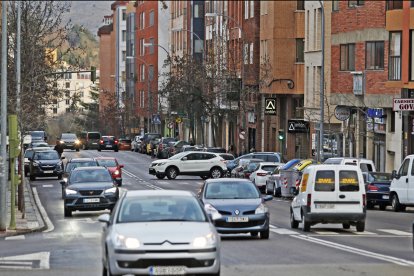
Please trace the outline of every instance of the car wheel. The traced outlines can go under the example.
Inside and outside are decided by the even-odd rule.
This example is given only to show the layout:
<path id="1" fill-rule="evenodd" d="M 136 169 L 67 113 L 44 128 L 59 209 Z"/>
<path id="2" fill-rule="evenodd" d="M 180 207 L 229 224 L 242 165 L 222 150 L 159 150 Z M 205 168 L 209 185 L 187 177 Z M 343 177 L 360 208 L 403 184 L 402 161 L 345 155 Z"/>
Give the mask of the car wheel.
<path id="1" fill-rule="evenodd" d="M 30 179 L 31 181 L 35 181 L 36 180 L 36 176 L 32 175 L 30 175 Z"/>
<path id="2" fill-rule="evenodd" d="M 269 233 L 270 233 L 269 229 L 268 229 L 264 231 L 260 231 L 260 239 L 269 239 Z"/>
<path id="3" fill-rule="evenodd" d="M 100 148 L 96 149 L 99 151 L 97 152 L 101 152 L 101 149 Z"/>
<path id="4" fill-rule="evenodd" d="M 365 228 L 365 221 L 358 221 L 356 224 L 356 228 L 357 232 L 364 232 Z"/>
<path id="5" fill-rule="evenodd" d="M 257 237 L 258 236 L 258 232 L 250 232 L 251 236 L 253 237 Z"/>
<path id="6" fill-rule="evenodd" d="M 266 182 L 265 189 L 265 194 L 268 195 L 269 194 L 268 187 L 267 183 Z"/>
<path id="7" fill-rule="evenodd" d="M 293 211 L 294 210 L 290 209 L 290 222 L 291 228 L 296 229 L 298 228 L 299 224 L 299 222 L 295 220 Z"/>
<path id="8" fill-rule="evenodd" d="M 211 169 L 210 174 L 211 178 L 215 179 L 217 178 L 221 178 L 222 176 L 222 170 L 219 168 L 215 167 Z"/>
<path id="9" fill-rule="evenodd" d="M 70 208 L 64 207 L 64 217 L 72 217 L 72 210 L 68 209 Z"/>
<path id="10" fill-rule="evenodd" d="M 164 179 L 165 177 L 165 175 L 163 174 L 156 174 L 156 177 L 159 179 Z"/>
<path id="11" fill-rule="evenodd" d="M 171 180 L 175 179 L 176 178 L 178 174 L 178 170 L 176 168 L 172 167 L 170 167 L 169 169 L 168 167 L 167 174 L 167 178 Z"/>
<path id="12" fill-rule="evenodd" d="M 382 210 L 386 210 L 387 205 L 385 204 L 379 204 L 379 209 Z"/>
<path id="13" fill-rule="evenodd" d="M 208 176 L 204 175 L 201 175 L 203 176 L 199 176 L 204 180 L 208 179 Z"/>
<path id="14" fill-rule="evenodd" d="M 350 229 L 350 223 L 344 223 L 342 224 L 343 228 L 344 229 Z"/>
<path id="15" fill-rule="evenodd" d="M 398 197 L 395 193 L 392 197 L 391 202 L 391 206 L 393 211 L 395 212 L 399 212 L 401 209 L 401 205 L 399 201 Z"/>
<path id="16" fill-rule="evenodd" d="M 115 149 L 114 152 L 118 152 L 119 150 L 120 149 Z"/>
<path id="17" fill-rule="evenodd" d="M 277 195 L 277 189 L 275 183 L 273 186 L 273 196 L 276 197 Z"/>
<path id="18" fill-rule="evenodd" d="M 302 214 L 302 230 L 305 232 L 309 232 L 310 230 L 311 225 L 309 221 L 307 221 L 305 217 Z"/>

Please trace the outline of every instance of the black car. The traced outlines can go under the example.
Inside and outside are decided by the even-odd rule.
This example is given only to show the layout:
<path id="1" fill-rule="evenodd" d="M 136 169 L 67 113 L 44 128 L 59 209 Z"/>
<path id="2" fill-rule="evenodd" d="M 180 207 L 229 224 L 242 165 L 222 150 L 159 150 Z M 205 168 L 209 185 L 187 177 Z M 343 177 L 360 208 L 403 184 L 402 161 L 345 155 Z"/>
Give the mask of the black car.
<path id="1" fill-rule="evenodd" d="M 221 178 L 219 179 L 209 179 L 205 181 L 199 193 L 199 197 L 204 204 L 206 212 L 212 216 L 214 215 L 217 219 L 213 220 L 216 228 L 219 233 L 249 233 L 253 236 L 257 236 L 260 232 L 260 239 L 269 239 L 269 212 L 265 202 L 272 199 L 272 196 L 266 196 L 262 197 L 255 184 L 248 180 L 238 179 Z"/>
<path id="2" fill-rule="evenodd" d="M 63 175 L 63 180 L 67 181 L 72 170 L 78 167 L 86 167 L 99 166 L 98 162 L 95 159 L 91 158 L 71 158 L 66 164 Z M 64 196 L 64 187 L 62 184 L 62 199 Z"/>
<path id="3" fill-rule="evenodd" d="M 81 211 L 88 211 L 103 210 L 107 209 L 112 210 L 114 207 L 119 197 L 119 190 L 110 173 L 105 167 L 77 167 L 70 174 L 68 181 L 60 181 L 61 185 L 65 187 L 64 196 L 64 216 L 68 217 L 72 216 L 72 211 L 78 210 Z"/>
<path id="4" fill-rule="evenodd" d="M 113 150 L 117 153 L 119 149 L 118 144 L 119 143 L 117 139 L 113 136 L 102 136 L 99 142 L 98 151 L 105 150 Z"/>
<path id="5" fill-rule="evenodd" d="M 59 157 L 59 154 L 54 150 L 45 150 L 43 151 L 34 151 L 32 157 L 29 157 L 29 168 L 30 180 L 34 181 L 38 177 L 45 177 L 56 176 L 60 179 L 62 179 L 63 171 L 63 167 L 62 160 L 65 157 Z"/>
<path id="6" fill-rule="evenodd" d="M 41 151 L 50 150 L 50 147 L 37 147 L 33 148 L 27 148 L 24 153 L 24 166 L 25 176 L 27 176 L 29 174 L 30 170 L 30 162 L 29 158 L 32 158 L 34 153 L 34 151 Z"/>
<path id="7" fill-rule="evenodd" d="M 64 149 L 69 149 L 79 151 L 81 146 L 81 143 L 76 134 L 72 133 L 62 133 L 60 138 L 60 142 Z"/>
<path id="8" fill-rule="evenodd" d="M 390 187 L 392 178 L 390 173 L 372 172 L 363 173 L 365 184 L 366 193 L 367 201 L 367 207 L 372 209 L 375 205 L 379 205 L 380 210 L 385 210 L 387 205 L 390 205 L 390 201 L 389 197 L 390 193 Z"/>

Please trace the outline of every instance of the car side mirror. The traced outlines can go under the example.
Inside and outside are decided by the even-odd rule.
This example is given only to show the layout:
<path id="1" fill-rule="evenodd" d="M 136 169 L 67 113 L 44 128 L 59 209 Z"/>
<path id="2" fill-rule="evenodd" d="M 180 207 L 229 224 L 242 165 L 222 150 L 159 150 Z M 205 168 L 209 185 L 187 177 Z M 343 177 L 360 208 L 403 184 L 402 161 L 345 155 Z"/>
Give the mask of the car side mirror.
<path id="1" fill-rule="evenodd" d="M 121 165 L 118 167 L 123 168 L 124 168 L 124 165 Z"/>
<path id="2" fill-rule="evenodd" d="M 189 160 L 188 159 L 188 158 L 186 156 L 181 159 L 183 161 Z"/>
<path id="3" fill-rule="evenodd" d="M 391 177 L 392 177 L 393 180 L 395 177 L 395 179 L 399 179 L 400 177 L 396 170 L 393 170 L 392 173 Z"/>
<path id="4" fill-rule="evenodd" d="M 108 224 L 110 223 L 110 215 L 108 214 L 103 214 L 98 217 L 98 221 L 101 222 Z"/>
<path id="5" fill-rule="evenodd" d="M 273 196 L 271 195 L 267 195 L 263 197 L 263 200 L 266 201 L 264 202 L 269 201 L 273 199 Z"/>

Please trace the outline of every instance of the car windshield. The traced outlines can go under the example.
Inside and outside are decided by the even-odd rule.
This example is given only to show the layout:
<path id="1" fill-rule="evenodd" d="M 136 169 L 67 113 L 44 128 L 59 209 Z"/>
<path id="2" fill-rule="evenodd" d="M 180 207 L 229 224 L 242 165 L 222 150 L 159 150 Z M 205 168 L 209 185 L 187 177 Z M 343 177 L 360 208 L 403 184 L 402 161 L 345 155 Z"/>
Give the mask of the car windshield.
<path id="1" fill-rule="evenodd" d="M 55 151 L 44 151 L 42 152 L 36 152 L 34 156 L 34 159 L 37 160 L 55 160 L 60 159 L 58 153 Z"/>
<path id="2" fill-rule="evenodd" d="M 88 138 L 91 139 L 100 139 L 101 135 L 98 133 L 88 133 Z"/>
<path id="3" fill-rule="evenodd" d="M 93 169 L 91 170 L 76 170 L 72 171 L 70 176 L 70 180 L 69 182 L 73 184 L 79 183 L 90 182 L 112 182 L 112 178 L 108 171 L 103 169 Z"/>
<path id="4" fill-rule="evenodd" d="M 28 149 L 27 151 L 26 149 L 24 156 L 25 158 L 29 158 L 33 153 L 33 150 Z"/>
<path id="5" fill-rule="evenodd" d="M 103 159 L 99 160 L 99 158 L 97 161 L 99 165 L 99 166 L 112 167 L 116 167 L 117 165 L 115 160 L 111 159 Z"/>
<path id="6" fill-rule="evenodd" d="M 63 139 L 77 139 L 77 136 L 75 134 L 69 133 L 63 133 L 61 137 Z"/>
<path id="7" fill-rule="evenodd" d="M 38 143 L 32 143 L 32 147 L 48 147 L 50 146 L 46 143 L 42 142 Z"/>
<path id="8" fill-rule="evenodd" d="M 123 201 L 119 211 L 117 221 L 118 223 L 139 222 L 177 221 L 186 221 L 203 222 L 207 221 L 206 217 L 201 206 L 198 202 L 197 199 L 191 196 L 160 196 L 148 196 L 126 197 Z"/>
<path id="9" fill-rule="evenodd" d="M 105 141 L 113 141 L 114 139 L 114 137 L 112 136 L 105 136 L 107 137 L 102 137 L 102 140 Z"/>
<path id="10" fill-rule="evenodd" d="M 372 173 L 368 173 L 368 181 L 392 181 L 391 174 Z"/>
<path id="11" fill-rule="evenodd" d="M 187 152 L 183 152 L 179 153 L 169 158 L 169 160 L 174 160 L 179 159 L 188 154 Z"/>
<path id="12" fill-rule="evenodd" d="M 96 166 L 96 162 L 94 161 L 89 161 L 87 162 L 71 162 L 67 163 L 65 170 L 66 172 L 70 172 L 71 171 L 75 168 L 80 167 L 87 167 Z"/>
<path id="13" fill-rule="evenodd" d="M 42 131 L 33 131 L 29 134 L 33 137 L 31 138 L 44 138 L 44 132 Z"/>
<path id="14" fill-rule="evenodd" d="M 205 198 L 208 199 L 252 199 L 260 197 L 259 193 L 257 189 L 253 183 L 244 181 L 242 182 L 233 181 L 231 182 L 216 182 L 208 183 L 206 186 Z"/>

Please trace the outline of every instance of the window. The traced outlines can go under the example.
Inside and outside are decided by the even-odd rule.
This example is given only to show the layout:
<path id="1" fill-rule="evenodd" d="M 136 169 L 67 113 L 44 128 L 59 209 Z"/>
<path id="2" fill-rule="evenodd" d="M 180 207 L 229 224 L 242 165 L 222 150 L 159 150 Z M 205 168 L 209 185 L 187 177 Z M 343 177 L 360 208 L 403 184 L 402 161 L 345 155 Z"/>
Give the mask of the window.
<path id="1" fill-rule="evenodd" d="M 149 65 L 148 72 L 149 76 L 149 80 L 152 81 L 154 77 L 154 67 L 153 65 Z"/>
<path id="2" fill-rule="evenodd" d="M 126 9 L 122 10 L 122 21 L 125 21 L 126 19 L 126 10 L 124 10 Z"/>
<path id="3" fill-rule="evenodd" d="M 297 0 L 297 10 L 305 10 L 305 1 L 303 0 Z"/>
<path id="4" fill-rule="evenodd" d="M 348 0 L 348 6 L 351 7 L 361 6 L 365 4 L 363 3 L 366 1 L 362 0 Z"/>
<path id="5" fill-rule="evenodd" d="M 244 64 L 248 64 L 249 58 L 249 45 L 250 44 L 246 43 L 244 45 L 244 52 L 243 56 L 244 54 L 243 60 L 244 58 Z"/>
<path id="6" fill-rule="evenodd" d="M 126 61 L 126 51 L 122 51 L 122 61 Z"/>
<path id="7" fill-rule="evenodd" d="M 143 108 L 145 107 L 145 91 L 140 91 L 140 107 Z"/>
<path id="8" fill-rule="evenodd" d="M 153 26 L 154 25 L 155 15 L 153 9 L 151 12 L 150 10 L 149 19 L 149 26 Z"/>
<path id="9" fill-rule="evenodd" d="M 57 108 L 53 108 L 53 114 L 57 114 Z"/>
<path id="10" fill-rule="evenodd" d="M 70 105 L 70 100 L 68 99 L 66 99 L 65 102 L 66 105 Z"/>
<path id="11" fill-rule="evenodd" d="M 250 3 L 250 18 L 253 18 L 254 16 L 254 1 L 251 0 Z"/>
<path id="12" fill-rule="evenodd" d="M 140 71 L 141 75 L 141 81 L 144 81 L 145 79 L 145 64 L 141 64 L 141 69 L 140 67 L 141 73 Z"/>
<path id="13" fill-rule="evenodd" d="M 389 131 L 391 132 L 395 132 L 395 112 L 391 110 L 391 113 L 389 125 L 390 129 Z"/>
<path id="14" fill-rule="evenodd" d="M 340 70 L 343 71 L 350 71 L 355 70 L 355 44 L 341 44 L 340 47 Z"/>
<path id="15" fill-rule="evenodd" d="M 244 3 L 244 19 L 248 19 L 249 17 L 249 1 L 245 0 Z"/>
<path id="16" fill-rule="evenodd" d="M 322 171 L 317 171 L 315 179 L 315 184 L 314 189 L 315 191 L 326 192 L 335 191 L 335 172 L 333 171 L 324 171 L 320 170 Z"/>
<path id="17" fill-rule="evenodd" d="M 65 88 L 70 88 L 70 82 L 66 82 L 65 84 Z"/>
<path id="18" fill-rule="evenodd" d="M 144 43 L 144 39 L 140 39 L 140 56 L 144 56 L 145 52 Z"/>
<path id="19" fill-rule="evenodd" d="M 196 18 L 202 18 L 203 14 L 203 5 L 201 4 L 194 4 L 194 13 L 193 17 Z"/>
<path id="20" fill-rule="evenodd" d="M 260 52 L 261 60 L 261 64 L 265 64 L 267 62 L 268 56 L 267 44 L 267 40 L 261 40 L 260 43 Z"/>
<path id="21" fill-rule="evenodd" d="M 414 79 L 414 44 L 413 40 L 414 36 L 414 30 L 411 30 L 410 36 L 411 35 L 409 43 L 410 43 L 409 50 L 410 48 L 410 62 L 411 66 L 409 72 L 410 70 L 410 76 L 411 76 L 410 80 L 413 81 Z"/>
<path id="22" fill-rule="evenodd" d="M 68 99 L 70 96 L 70 91 L 65 91 L 65 95 Z"/>
<path id="23" fill-rule="evenodd" d="M 266 15 L 268 14 L 267 5 L 268 2 L 266 1 L 260 1 L 260 14 L 262 15 Z"/>
<path id="24" fill-rule="evenodd" d="M 250 60 L 250 64 L 253 64 L 253 60 L 254 56 L 253 52 L 254 53 L 253 49 L 254 45 L 253 43 L 250 43 L 250 55 L 249 53 Z"/>
<path id="25" fill-rule="evenodd" d="M 149 52 L 150 54 L 154 54 L 154 52 L 155 46 L 150 46 L 149 48 Z M 155 40 L 154 38 L 150 38 L 149 41 L 149 43 L 154 44 L 155 44 Z"/>
<path id="26" fill-rule="evenodd" d="M 66 113 L 70 113 L 71 111 L 69 107 L 67 108 L 66 109 Z"/>
<path id="27" fill-rule="evenodd" d="M 390 40 L 389 53 L 389 60 L 388 64 L 389 76 L 389 80 L 400 80 L 401 78 L 401 32 L 390 32 L 390 37 L 389 42 Z"/>
<path id="28" fill-rule="evenodd" d="M 333 0 L 332 3 L 332 11 L 339 11 L 339 0 Z"/>
<path id="29" fill-rule="evenodd" d="M 398 172 L 399 176 L 407 176 L 409 167 L 410 159 L 405 159 Z"/>
<path id="30" fill-rule="evenodd" d="M 141 12 L 143 13 L 140 13 L 139 18 L 139 27 L 140 29 L 144 29 L 145 27 L 145 12 Z"/>
<path id="31" fill-rule="evenodd" d="M 359 191 L 359 186 L 358 175 L 356 171 L 340 171 L 339 174 L 339 190 L 345 192 L 355 192 Z"/>
<path id="32" fill-rule="evenodd" d="M 304 39 L 300 38 L 297 38 L 296 41 L 296 62 L 304 62 Z"/>
<path id="33" fill-rule="evenodd" d="M 387 3 L 387 10 L 402 9 L 403 7 L 403 1 L 401 0 L 388 0 Z M 411 1 L 411 5 L 412 7 L 412 2 L 414 1 Z"/>
<path id="34" fill-rule="evenodd" d="M 126 41 L 126 30 L 122 30 L 122 41 Z"/>
<path id="35" fill-rule="evenodd" d="M 384 42 L 382 41 L 379 41 L 375 42 L 367 42 L 366 45 L 366 69 L 374 69 L 376 70 L 380 69 L 384 69 Z"/>

